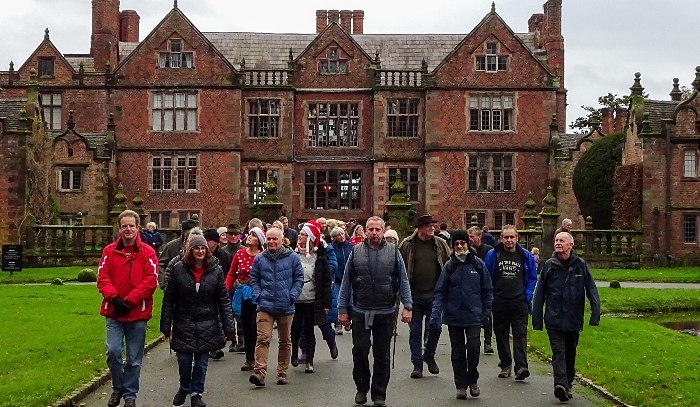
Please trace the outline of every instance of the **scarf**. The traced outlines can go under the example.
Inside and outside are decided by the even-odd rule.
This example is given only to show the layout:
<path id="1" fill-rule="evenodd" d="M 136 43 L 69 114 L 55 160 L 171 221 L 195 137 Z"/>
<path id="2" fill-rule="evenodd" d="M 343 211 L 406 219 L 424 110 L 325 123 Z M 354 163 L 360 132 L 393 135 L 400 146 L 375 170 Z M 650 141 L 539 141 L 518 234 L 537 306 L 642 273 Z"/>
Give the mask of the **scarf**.
<path id="1" fill-rule="evenodd" d="M 277 261 L 282 255 L 287 253 L 290 249 L 286 246 L 282 246 L 279 250 L 275 251 L 274 252 L 268 249 L 266 251 L 267 255 L 274 261 Z"/>
<path id="2" fill-rule="evenodd" d="M 454 254 L 457 259 L 458 260 L 463 263 L 465 262 L 468 254 L 469 253 L 465 251 L 465 252 L 460 254 L 456 253 Z"/>

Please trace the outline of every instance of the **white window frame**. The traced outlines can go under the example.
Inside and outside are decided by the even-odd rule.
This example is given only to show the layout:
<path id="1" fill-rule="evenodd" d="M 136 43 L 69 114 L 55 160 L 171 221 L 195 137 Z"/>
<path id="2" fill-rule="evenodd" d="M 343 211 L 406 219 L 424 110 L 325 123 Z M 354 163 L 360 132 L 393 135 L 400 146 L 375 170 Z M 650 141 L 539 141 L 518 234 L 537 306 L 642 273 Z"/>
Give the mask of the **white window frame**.
<path id="1" fill-rule="evenodd" d="M 85 170 L 82 168 L 62 168 L 57 170 L 57 187 L 58 191 L 63 192 L 80 192 L 83 190 L 84 182 L 84 174 Z M 64 187 L 64 175 L 68 176 L 67 177 L 68 187 Z M 76 180 L 75 176 L 78 176 L 79 182 L 78 180 L 79 187 L 75 188 Z"/>

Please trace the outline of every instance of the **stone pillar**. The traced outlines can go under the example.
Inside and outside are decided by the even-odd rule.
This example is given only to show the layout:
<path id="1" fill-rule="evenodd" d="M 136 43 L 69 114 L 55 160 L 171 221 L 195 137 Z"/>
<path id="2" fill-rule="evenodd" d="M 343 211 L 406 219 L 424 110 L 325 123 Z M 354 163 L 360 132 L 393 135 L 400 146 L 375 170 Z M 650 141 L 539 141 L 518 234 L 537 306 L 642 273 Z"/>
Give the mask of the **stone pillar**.
<path id="1" fill-rule="evenodd" d="M 397 233 L 400 241 L 409 235 L 412 228 L 408 223 L 409 221 L 409 210 L 412 204 L 408 201 L 406 193 L 406 188 L 402 181 L 401 171 L 397 170 L 394 184 L 391 186 L 392 196 L 385 206 L 388 213 L 389 221 L 392 227 Z"/>
<path id="2" fill-rule="evenodd" d="M 534 229 L 537 225 L 538 217 L 537 213 L 535 209 L 536 205 L 535 201 L 534 201 L 532 192 L 529 192 L 527 200 L 525 204 L 525 209 L 521 218 L 523 222 L 523 227 L 525 230 Z"/>
<path id="3" fill-rule="evenodd" d="M 542 230 L 541 255 L 548 258 L 554 250 L 554 233 L 558 227 L 558 222 L 559 214 L 556 205 L 556 200 L 553 193 L 551 185 L 547 187 L 547 193 L 543 201 L 543 207 L 539 215 L 542 223 Z"/>
<path id="4" fill-rule="evenodd" d="M 279 201 L 277 194 L 278 187 L 272 171 L 268 171 L 267 177 L 267 181 L 264 188 L 266 192 L 262 202 L 257 205 L 260 209 L 260 214 L 259 218 L 265 223 L 272 223 L 281 216 L 284 204 Z"/>

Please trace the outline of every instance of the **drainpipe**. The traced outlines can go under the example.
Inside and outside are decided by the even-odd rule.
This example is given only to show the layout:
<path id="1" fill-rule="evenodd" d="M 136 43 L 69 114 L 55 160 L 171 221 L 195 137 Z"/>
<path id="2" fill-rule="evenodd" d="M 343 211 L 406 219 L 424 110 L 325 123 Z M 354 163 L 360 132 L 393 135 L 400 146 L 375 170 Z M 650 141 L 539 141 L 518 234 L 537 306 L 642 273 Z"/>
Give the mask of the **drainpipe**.
<path id="1" fill-rule="evenodd" d="M 671 202 L 671 138 L 668 123 L 664 123 L 663 129 L 662 131 L 665 138 L 666 145 L 664 154 L 665 154 L 665 212 L 665 243 L 666 261 L 671 262 L 671 217 L 672 213 Z"/>

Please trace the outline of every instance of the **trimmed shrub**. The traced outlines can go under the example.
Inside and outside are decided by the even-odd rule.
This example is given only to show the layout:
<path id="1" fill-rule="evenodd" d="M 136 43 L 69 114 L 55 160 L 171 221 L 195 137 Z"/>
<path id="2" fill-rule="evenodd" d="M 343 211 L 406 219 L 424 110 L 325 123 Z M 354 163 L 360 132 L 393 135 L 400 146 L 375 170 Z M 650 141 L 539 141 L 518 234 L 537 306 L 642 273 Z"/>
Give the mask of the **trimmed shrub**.
<path id="1" fill-rule="evenodd" d="M 78 282 L 96 282 L 97 280 L 97 273 L 93 269 L 87 268 L 82 270 L 81 270 L 78 275 Z"/>
<path id="2" fill-rule="evenodd" d="M 51 284 L 54 285 L 62 285 L 64 284 L 62 280 L 60 278 L 56 278 L 52 280 Z"/>
<path id="3" fill-rule="evenodd" d="M 620 281 L 614 280 L 609 283 L 610 288 L 616 289 L 620 289 L 621 287 Z"/>

